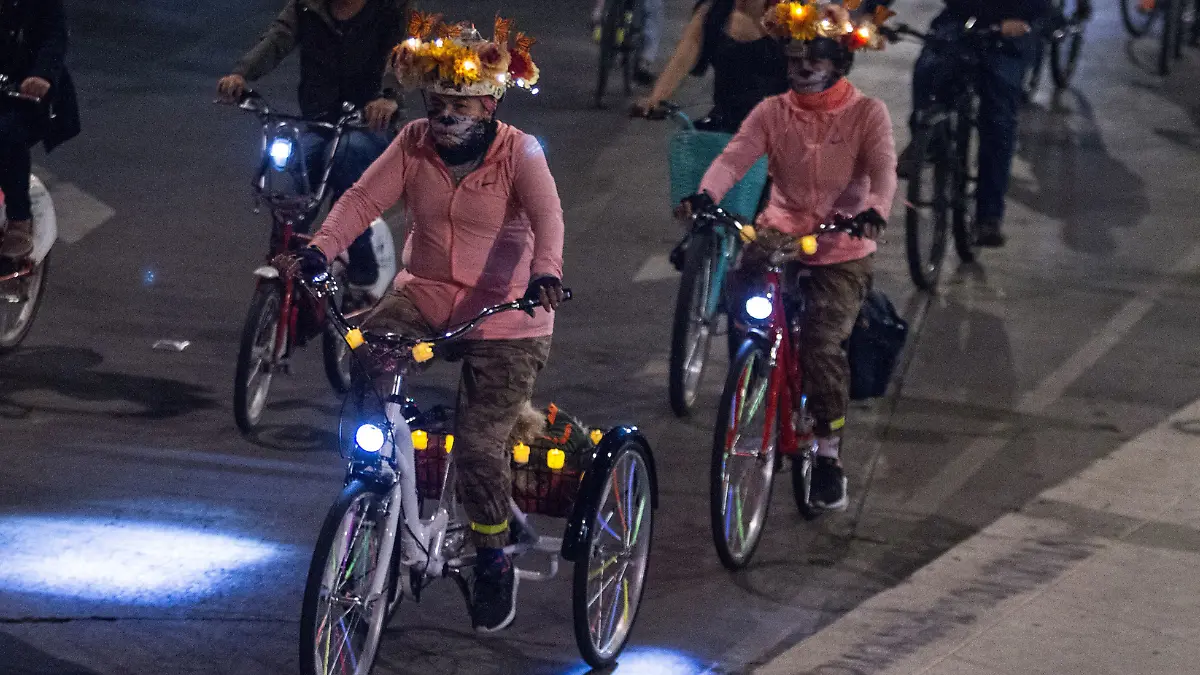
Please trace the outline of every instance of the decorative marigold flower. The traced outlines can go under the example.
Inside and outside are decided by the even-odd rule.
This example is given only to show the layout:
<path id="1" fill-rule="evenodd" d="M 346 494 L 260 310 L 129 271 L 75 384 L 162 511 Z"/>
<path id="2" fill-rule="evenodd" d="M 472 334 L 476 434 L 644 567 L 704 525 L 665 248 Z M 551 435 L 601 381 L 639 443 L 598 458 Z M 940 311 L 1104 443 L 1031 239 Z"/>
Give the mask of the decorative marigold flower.
<path id="1" fill-rule="evenodd" d="M 506 71 L 511 60 L 507 49 L 504 49 L 499 45 L 495 43 L 488 43 L 479 49 L 478 56 L 483 67 L 487 72 L 500 73 Z"/>

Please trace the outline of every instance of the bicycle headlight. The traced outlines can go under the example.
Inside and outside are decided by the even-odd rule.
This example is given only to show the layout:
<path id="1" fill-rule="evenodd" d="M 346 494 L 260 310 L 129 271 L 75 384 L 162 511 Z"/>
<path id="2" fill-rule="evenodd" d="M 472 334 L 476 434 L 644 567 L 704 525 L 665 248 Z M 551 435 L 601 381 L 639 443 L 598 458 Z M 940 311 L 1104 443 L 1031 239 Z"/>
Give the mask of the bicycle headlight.
<path id="1" fill-rule="evenodd" d="M 367 423 L 360 426 L 355 433 L 355 441 L 358 447 L 362 450 L 369 453 L 377 453 L 383 448 L 385 441 L 386 435 L 380 427 L 370 423 Z"/>
<path id="2" fill-rule="evenodd" d="M 745 305 L 746 313 L 752 318 L 756 320 L 764 320 L 770 317 L 773 309 L 772 301 L 767 297 L 760 295 L 754 295 L 747 299 Z"/>
<path id="3" fill-rule="evenodd" d="M 273 166 L 278 170 L 282 170 L 286 167 L 293 152 L 293 143 L 290 139 L 284 138 L 275 138 L 269 146 L 269 155 L 272 161 Z"/>

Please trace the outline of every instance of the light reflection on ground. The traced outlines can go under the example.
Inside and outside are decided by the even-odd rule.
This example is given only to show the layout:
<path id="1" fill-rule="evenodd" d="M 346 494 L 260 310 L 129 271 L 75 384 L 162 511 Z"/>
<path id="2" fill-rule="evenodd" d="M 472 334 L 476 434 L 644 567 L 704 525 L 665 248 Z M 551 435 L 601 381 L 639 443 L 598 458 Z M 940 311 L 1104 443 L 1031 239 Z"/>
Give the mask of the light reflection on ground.
<path id="1" fill-rule="evenodd" d="M 702 666 L 684 653 L 667 649 L 649 648 L 630 648 L 622 653 L 614 670 L 604 672 L 614 675 L 699 675 L 707 671 L 706 667 Z M 563 675 L 585 675 L 595 672 L 586 666 L 581 666 L 568 671 Z"/>
<path id="2" fill-rule="evenodd" d="M 13 516 L 0 518 L 0 590 L 142 605 L 158 605 L 208 595 L 231 583 L 238 569 L 268 561 L 279 553 L 278 546 L 257 540 L 198 530 L 175 524 L 117 521 L 85 517 Z"/>

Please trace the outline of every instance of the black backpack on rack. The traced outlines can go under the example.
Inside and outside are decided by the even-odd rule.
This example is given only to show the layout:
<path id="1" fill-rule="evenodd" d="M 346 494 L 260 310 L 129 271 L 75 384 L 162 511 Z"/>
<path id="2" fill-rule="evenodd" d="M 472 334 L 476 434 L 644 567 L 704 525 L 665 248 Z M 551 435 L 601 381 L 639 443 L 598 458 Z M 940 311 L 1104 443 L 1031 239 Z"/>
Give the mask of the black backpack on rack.
<path id="1" fill-rule="evenodd" d="M 884 396 L 906 341 L 909 327 L 906 321 L 899 316 L 890 300 L 883 292 L 872 288 L 868 291 L 847 346 L 850 368 L 850 396 L 853 401 Z"/>

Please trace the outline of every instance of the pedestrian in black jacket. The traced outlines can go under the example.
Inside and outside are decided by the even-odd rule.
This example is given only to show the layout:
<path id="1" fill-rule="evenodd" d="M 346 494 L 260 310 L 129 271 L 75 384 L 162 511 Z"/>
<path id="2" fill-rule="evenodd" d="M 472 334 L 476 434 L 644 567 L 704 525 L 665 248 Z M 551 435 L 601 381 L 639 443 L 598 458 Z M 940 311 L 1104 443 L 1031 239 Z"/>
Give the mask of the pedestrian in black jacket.
<path id="1" fill-rule="evenodd" d="M 1035 22 L 1048 16 L 1050 9 L 1049 0 L 945 0 L 946 8 L 932 23 L 930 31 L 938 40 L 956 40 L 962 37 L 969 19 L 975 19 L 977 27 L 998 27 L 1004 44 L 983 54 L 978 83 L 980 97 L 979 124 L 979 170 L 976 197 L 976 219 L 979 245 L 996 247 L 1004 244 L 1005 239 L 1000 230 L 1017 136 L 1018 113 L 1023 93 L 1023 81 L 1036 45 L 1031 26 Z M 934 41 L 926 44 L 916 64 L 913 79 L 913 110 L 918 111 L 938 96 L 941 84 L 947 81 L 955 64 L 947 55 L 943 46 Z M 902 173 L 915 171 L 912 149 L 902 152 L 899 165 Z"/>
<path id="2" fill-rule="evenodd" d="M 29 255 L 33 248 L 30 195 L 31 147 L 40 141 L 48 152 L 79 133 L 79 119 L 75 92 L 64 62 L 68 41 L 68 32 L 61 0 L 0 0 L 0 74 L 6 91 L 27 97 L 20 99 L 0 93 L 0 189 L 5 197 L 7 225 L 0 224 L 0 257 L 18 259 Z"/>

